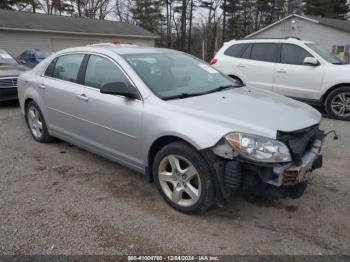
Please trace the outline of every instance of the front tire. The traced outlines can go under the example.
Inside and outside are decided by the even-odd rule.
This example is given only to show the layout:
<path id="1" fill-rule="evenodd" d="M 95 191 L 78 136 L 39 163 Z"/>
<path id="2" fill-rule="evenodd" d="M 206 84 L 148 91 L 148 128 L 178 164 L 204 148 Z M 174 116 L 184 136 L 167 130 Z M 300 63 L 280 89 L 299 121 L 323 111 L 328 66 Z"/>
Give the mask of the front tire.
<path id="1" fill-rule="evenodd" d="M 30 130 L 32 137 L 37 141 L 41 143 L 48 143 L 52 141 L 53 137 L 49 135 L 49 134 L 45 120 L 41 111 L 37 104 L 33 101 L 32 101 L 27 105 L 26 110 L 26 116 L 25 114 L 27 124 Z"/>
<path id="2" fill-rule="evenodd" d="M 341 87 L 332 91 L 327 97 L 325 103 L 325 109 L 328 115 L 336 119 L 349 121 L 350 119 L 350 87 Z"/>
<path id="3" fill-rule="evenodd" d="M 208 165 L 206 161 L 198 151 L 189 145 L 183 142 L 174 142 L 162 148 L 157 154 L 153 163 L 153 174 L 156 185 L 161 195 L 166 202 L 176 210 L 187 213 L 201 213 L 209 209 L 214 202 L 214 190 Z"/>

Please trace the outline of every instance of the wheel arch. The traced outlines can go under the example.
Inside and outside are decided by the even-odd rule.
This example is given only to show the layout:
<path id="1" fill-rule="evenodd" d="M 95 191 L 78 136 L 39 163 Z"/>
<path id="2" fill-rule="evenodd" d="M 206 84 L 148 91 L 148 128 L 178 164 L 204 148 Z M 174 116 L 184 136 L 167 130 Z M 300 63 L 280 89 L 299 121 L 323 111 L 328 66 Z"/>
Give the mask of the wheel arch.
<path id="1" fill-rule="evenodd" d="M 33 101 L 34 102 L 36 101 L 31 97 L 27 97 L 24 102 L 24 114 L 26 115 L 27 114 L 26 109 L 29 103 Z"/>
<path id="2" fill-rule="evenodd" d="M 234 79 L 239 81 L 244 84 L 244 81 L 238 76 L 233 74 L 229 74 L 228 76 Z"/>
<path id="3" fill-rule="evenodd" d="M 345 87 L 350 87 L 350 83 L 341 83 L 337 84 L 328 89 L 322 96 L 321 99 L 321 104 L 324 105 L 329 94 L 338 88 Z"/>
<path id="4" fill-rule="evenodd" d="M 152 168 L 154 159 L 157 153 L 165 146 L 171 143 L 176 142 L 184 142 L 189 145 L 196 149 L 198 148 L 190 142 L 183 138 L 179 136 L 173 135 L 165 135 L 156 139 L 151 145 L 149 151 L 148 149 L 147 164 L 147 168 L 146 172 L 148 177 L 150 181 L 153 181 L 153 175 Z"/>

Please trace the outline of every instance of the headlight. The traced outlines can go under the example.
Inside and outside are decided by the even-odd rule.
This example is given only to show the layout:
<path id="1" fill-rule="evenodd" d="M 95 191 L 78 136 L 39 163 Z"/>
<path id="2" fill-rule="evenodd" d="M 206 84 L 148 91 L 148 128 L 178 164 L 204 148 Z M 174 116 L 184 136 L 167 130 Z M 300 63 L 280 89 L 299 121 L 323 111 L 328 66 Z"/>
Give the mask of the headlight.
<path id="1" fill-rule="evenodd" d="M 228 143 L 242 156 L 250 160 L 260 162 L 269 163 L 290 162 L 292 159 L 289 150 L 285 144 L 279 141 L 263 137 L 242 133 L 235 132 L 229 134 L 225 137 Z"/>

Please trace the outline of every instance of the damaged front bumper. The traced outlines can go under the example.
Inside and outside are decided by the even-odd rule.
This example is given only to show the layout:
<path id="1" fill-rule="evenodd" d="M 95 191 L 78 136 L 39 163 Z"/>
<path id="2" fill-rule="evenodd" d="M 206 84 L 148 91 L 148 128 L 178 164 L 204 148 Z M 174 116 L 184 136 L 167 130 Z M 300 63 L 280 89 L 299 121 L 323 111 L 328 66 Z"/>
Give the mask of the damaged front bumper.
<path id="1" fill-rule="evenodd" d="M 292 163 L 287 164 L 282 166 L 277 166 L 273 168 L 273 172 L 276 176 L 272 179 L 261 179 L 266 183 L 276 186 L 293 186 L 301 182 L 306 178 L 307 174 L 313 171 L 313 170 L 321 168 L 323 163 L 323 158 L 321 153 L 322 143 L 320 140 L 316 140 L 313 145 L 311 150 L 307 151 L 301 158 L 302 162 L 301 165 L 296 165 Z"/>
<path id="2" fill-rule="evenodd" d="M 219 144 L 210 150 L 216 157 L 216 163 L 213 163 L 217 176 L 219 177 L 218 182 L 222 192 L 244 190 L 254 191 L 269 198 L 278 199 L 288 197 L 296 198 L 302 196 L 306 187 L 305 180 L 312 171 L 322 167 L 322 156 L 321 152 L 324 135 L 322 131 L 318 130 L 314 139 L 310 141 L 304 152 L 300 156 L 297 161 L 286 163 L 282 163 L 270 164 L 254 162 L 249 161 L 241 157 L 238 153 L 233 150 L 231 146 L 224 142 Z"/>

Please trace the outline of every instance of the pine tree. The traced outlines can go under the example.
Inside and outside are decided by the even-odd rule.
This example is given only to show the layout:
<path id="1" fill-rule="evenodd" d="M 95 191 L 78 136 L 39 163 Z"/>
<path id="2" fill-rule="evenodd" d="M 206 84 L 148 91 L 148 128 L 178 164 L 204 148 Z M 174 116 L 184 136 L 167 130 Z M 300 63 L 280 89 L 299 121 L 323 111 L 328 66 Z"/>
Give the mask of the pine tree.
<path id="1" fill-rule="evenodd" d="M 135 20 L 136 24 L 152 32 L 159 33 L 161 30 L 162 19 L 161 6 L 161 1 L 159 0 L 145 0 L 141 1 L 137 0 L 133 0 L 133 5 L 130 11 L 132 12 L 134 20 Z"/>
<path id="2" fill-rule="evenodd" d="M 338 18 L 344 19 L 346 15 L 349 11 L 349 5 L 346 0 L 305 0 L 305 14 L 307 15 L 320 16 L 330 18 Z"/>

